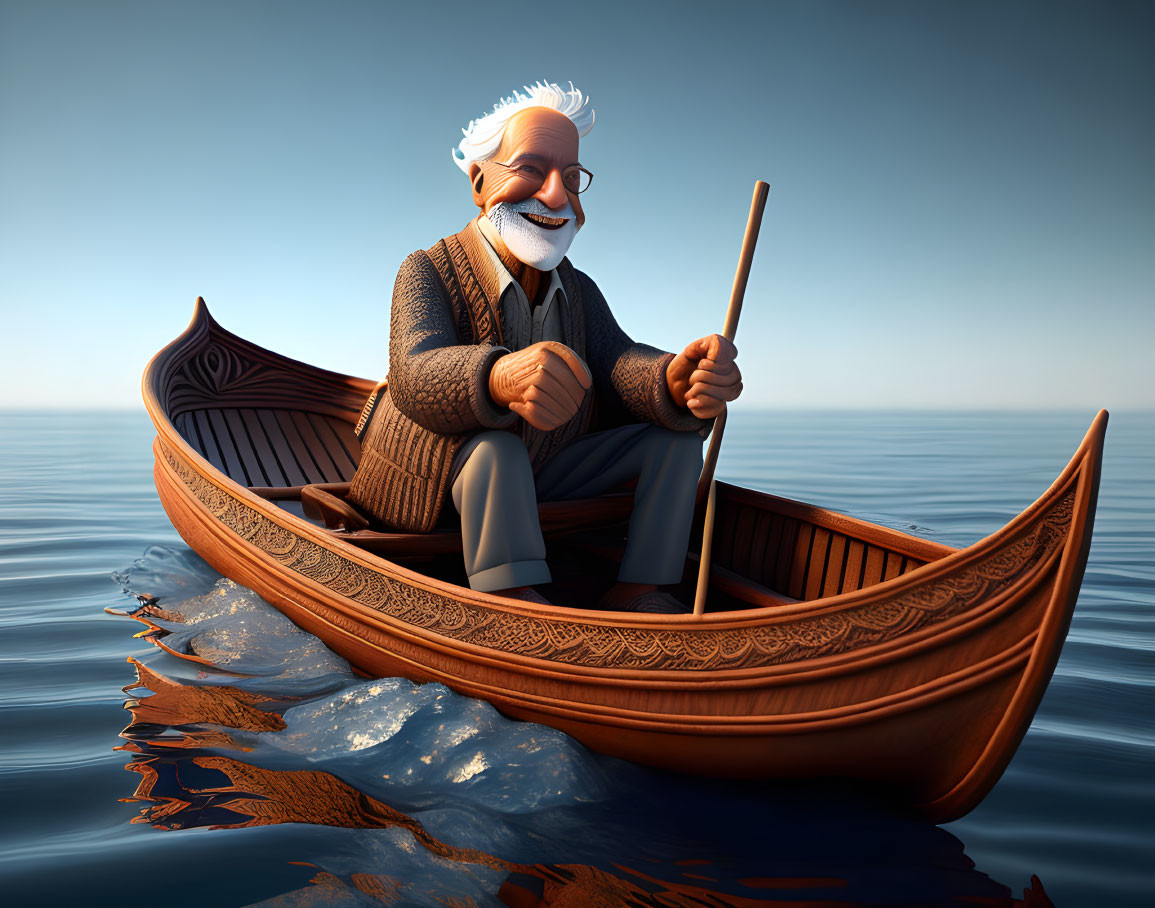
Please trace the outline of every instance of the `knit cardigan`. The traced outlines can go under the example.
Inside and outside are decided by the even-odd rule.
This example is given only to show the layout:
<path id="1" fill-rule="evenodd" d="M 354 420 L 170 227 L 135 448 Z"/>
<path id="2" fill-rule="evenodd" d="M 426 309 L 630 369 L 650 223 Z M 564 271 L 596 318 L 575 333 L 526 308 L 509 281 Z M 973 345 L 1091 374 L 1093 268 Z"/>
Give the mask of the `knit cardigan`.
<path id="1" fill-rule="evenodd" d="M 463 230 L 428 249 L 411 254 L 400 267 L 393 294 L 387 387 L 373 403 L 370 416 L 363 415 L 361 462 L 351 483 L 349 499 L 387 527 L 410 532 L 427 532 L 435 527 L 448 494 L 453 457 L 470 435 L 489 429 L 519 431 L 536 472 L 566 444 L 581 434 L 631 422 L 648 422 L 679 431 L 703 431 L 710 425 L 672 402 L 664 376 L 673 355 L 633 341 L 619 328 L 595 283 L 563 258 L 557 269 L 566 298 L 562 316 L 566 344 L 586 362 L 594 380 L 578 411 L 568 422 L 549 432 L 538 430 L 492 400 L 488 390 L 489 373 L 495 361 L 507 352 L 500 308 L 500 278 L 475 220 Z"/>

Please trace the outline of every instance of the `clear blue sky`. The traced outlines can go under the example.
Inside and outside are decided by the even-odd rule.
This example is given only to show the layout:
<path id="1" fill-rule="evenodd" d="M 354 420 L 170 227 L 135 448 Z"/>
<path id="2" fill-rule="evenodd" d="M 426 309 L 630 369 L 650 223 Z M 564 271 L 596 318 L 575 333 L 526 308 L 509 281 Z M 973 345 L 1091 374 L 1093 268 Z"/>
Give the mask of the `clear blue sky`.
<path id="1" fill-rule="evenodd" d="M 448 158 L 464 124 L 527 80 L 572 81 L 591 97 L 598 116 L 581 156 L 597 178 L 585 200 L 588 223 L 571 248 L 571 259 L 598 282 L 631 335 L 669 349 L 721 327 L 753 183 L 763 178 L 773 187 L 738 338 L 749 405 L 816 407 L 1153 407 L 1155 392 L 1155 4 L 1095 2 L 770 2 L 554 3 L 216 2 L 0 2 L 0 299 L 3 305 L 0 406 L 136 407 L 146 359 L 183 329 L 199 294 L 224 326 L 267 347 L 334 369 L 378 378 L 385 370 L 388 308 L 395 270 L 405 255 L 461 228 L 474 213 L 465 179 Z"/>

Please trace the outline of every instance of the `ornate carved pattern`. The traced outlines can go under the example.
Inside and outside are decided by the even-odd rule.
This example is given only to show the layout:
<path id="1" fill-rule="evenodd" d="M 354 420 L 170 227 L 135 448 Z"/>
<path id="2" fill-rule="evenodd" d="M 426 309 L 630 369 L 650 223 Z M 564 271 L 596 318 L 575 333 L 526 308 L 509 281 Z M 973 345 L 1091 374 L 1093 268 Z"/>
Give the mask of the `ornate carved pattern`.
<path id="1" fill-rule="evenodd" d="M 285 391 L 296 387 L 301 380 L 284 370 L 240 356 L 235 350 L 214 340 L 184 360 L 169 382 L 166 395 L 170 412 L 179 412 L 186 409 L 226 403 L 230 397 L 238 397 L 268 400 L 275 405 L 278 400 L 295 399 L 299 394 L 286 397 Z"/>
<path id="2" fill-rule="evenodd" d="M 269 554 L 286 568 L 323 585 L 339 595 L 442 637 L 499 651 L 561 663 L 591 667 L 657 670 L 701 670 L 732 669 L 780 664 L 844 652 L 884 642 L 956 616 L 1026 575 L 1052 555 L 1066 539 L 1074 507 L 1074 487 L 1002 547 L 946 576 L 931 578 L 907 587 L 885 601 L 743 629 L 648 628 L 604 626 L 567 618 L 518 616 L 417 588 L 357 563 L 296 534 L 239 501 L 198 474 L 161 445 L 171 469 L 224 527 Z"/>

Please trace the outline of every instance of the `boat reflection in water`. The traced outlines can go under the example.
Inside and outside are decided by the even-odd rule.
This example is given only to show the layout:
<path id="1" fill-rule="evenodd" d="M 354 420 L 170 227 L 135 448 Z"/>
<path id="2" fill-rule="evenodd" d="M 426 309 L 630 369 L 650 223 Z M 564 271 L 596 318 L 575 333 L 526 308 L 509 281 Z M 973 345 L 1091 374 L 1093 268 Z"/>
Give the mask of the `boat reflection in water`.
<path id="1" fill-rule="evenodd" d="M 141 776 L 132 800 L 144 805 L 135 821 L 163 829 L 231 829 L 293 823 L 347 831 L 357 840 L 324 841 L 310 854 L 285 854 L 285 861 L 305 865 L 312 877 L 306 886 L 268 898 L 262 905 L 731 906 L 890 904 L 1050 905 L 1036 879 L 1019 901 L 1008 888 L 977 871 L 957 838 L 933 825 L 893 815 L 851 789 L 808 786 L 731 785 L 658 773 L 594 754 L 554 729 L 506 719 L 489 706 L 435 684 L 417 685 L 402 679 L 360 680 L 343 661 L 250 592 L 208 573 L 191 554 L 155 548 L 124 577 L 127 592 L 203 589 L 197 596 L 148 598 L 133 613 L 159 650 L 143 662 L 131 659 L 137 674 L 126 708 L 133 714 L 120 749 L 133 755 L 126 768 Z"/>

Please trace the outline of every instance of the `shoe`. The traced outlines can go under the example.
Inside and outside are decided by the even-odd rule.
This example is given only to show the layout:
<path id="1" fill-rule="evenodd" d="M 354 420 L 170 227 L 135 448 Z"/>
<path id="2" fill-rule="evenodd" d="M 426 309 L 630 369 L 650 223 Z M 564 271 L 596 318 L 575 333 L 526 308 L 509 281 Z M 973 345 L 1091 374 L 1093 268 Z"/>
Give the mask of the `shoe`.
<path id="1" fill-rule="evenodd" d="M 634 599 L 625 607 L 626 611 L 642 613 L 665 614 L 686 614 L 692 612 L 692 607 L 686 605 L 669 593 L 655 590 L 641 594 Z"/>
<path id="2" fill-rule="evenodd" d="M 494 595 L 504 596 L 508 598 L 537 604 L 552 605 L 552 603 L 536 590 L 532 587 L 528 586 L 494 592 Z"/>

